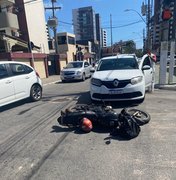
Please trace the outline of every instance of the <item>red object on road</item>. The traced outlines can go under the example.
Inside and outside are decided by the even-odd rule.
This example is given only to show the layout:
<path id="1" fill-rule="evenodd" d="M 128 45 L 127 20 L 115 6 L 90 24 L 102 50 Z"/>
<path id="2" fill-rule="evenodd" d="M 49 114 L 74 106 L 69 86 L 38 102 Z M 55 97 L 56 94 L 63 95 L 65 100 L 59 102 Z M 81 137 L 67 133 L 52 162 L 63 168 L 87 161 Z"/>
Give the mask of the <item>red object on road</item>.
<path id="1" fill-rule="evenodd" d="M 90 120 L 87 118 L 83 118 L 81 125 L 81 129 L 85 132 L 87 132 L 87 133 L 91 131 L 93 127 L 92 124 L 91 120 Z"/>

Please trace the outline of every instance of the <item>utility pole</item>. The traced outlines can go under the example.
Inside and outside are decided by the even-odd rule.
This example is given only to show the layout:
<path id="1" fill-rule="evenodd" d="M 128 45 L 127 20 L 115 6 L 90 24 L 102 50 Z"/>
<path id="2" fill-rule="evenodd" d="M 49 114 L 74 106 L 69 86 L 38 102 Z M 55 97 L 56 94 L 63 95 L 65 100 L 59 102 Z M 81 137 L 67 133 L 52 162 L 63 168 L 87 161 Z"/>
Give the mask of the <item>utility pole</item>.
<path id="1" fill-rule="evenodd" d="M 151 5 L 150 0 L 148 0 L 147 11 L 146 19 L 147 27 L 146 26 L 147 32 L 147 44 L 146 42 L 147 46 L 147 50 L 151 50 L 151 41 L 150 37 L 151 39 L 150 35 L 151 37 L 150 28 L 151 13 Z"/>
<path id="2" fill-rule="evenodd" d="M 53 7 L 46 7 L 45 10 L 52 10 L 52 18 L 48 20 L 48 26 L 52 28 L 53 30 L 54 37 L 55 43 L 55 53 L 58 54 L 58 47 L 57 34 L 57 30 L 58 20 L 56 16 L 55 15 L 55 10 L 60 9 L 62 8 L 60 7 L 55 7 L 54 4 L 55 2 L 56 4 L 57 0 L 51 0 L 52 6 Z"/>
<path id="3" fill-rule="evenodd" d="M 111 51 L 113 57 L 113 44 L 112 31 L 112 15 L 110 13 L 110 22 L 111 36 Z"/>

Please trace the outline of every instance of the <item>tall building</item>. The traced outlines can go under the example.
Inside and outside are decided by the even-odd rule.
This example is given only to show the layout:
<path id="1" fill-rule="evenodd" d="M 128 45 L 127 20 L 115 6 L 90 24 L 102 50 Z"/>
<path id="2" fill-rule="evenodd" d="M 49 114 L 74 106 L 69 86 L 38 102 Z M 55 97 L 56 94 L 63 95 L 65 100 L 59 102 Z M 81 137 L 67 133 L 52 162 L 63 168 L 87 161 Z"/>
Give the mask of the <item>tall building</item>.
<path id="1" fill-rule="evenodd" d="M 153 36 L 153 42 L 152 46 L 154 50 L 159 51 L 159 46 L 160 48 L 161 41 L 166 41 L 170 42 L 174 40 L 175 40 L 176 36 L 176 0 L 155 0 L 155 4 L 153 22 L 153 27 L 154 31 Z"/>
<path id="2" fill-rule="evenodd" d="M 90 7 L 86 7 L 75 9 L 72 10 L 73 18 L 74 33 L 76 37 L 76 41 L 85 40 L 93 42 L 95 42 L 97 41 L 96 32 L 96 28 L 95 13 L 91 6 Z"/>
<path id="3" fill-rule="evenodd" d="M 75 9 L 72 10 L 73 19 L 74 33 L 76 37 L 76 42 L 80 44 L 88 45 L 88 41 L 92 43 L 91 48 L 92 53 L 94 53 L 94 59 L 99 59 L 100 57 L 101 40 L 101 31 L 100 22 L 100 18 L 99 14 L 95 14 L 95 12 L 91 6 L 87 7 L 86 7 Z"/>
<path id="4" fill-rule="evenodd" d="M 96 34 L 97 40 L 101 46 L 101 39 L 102 41 L 101 34 L 101 28 L 100 15 L 99 14 L 95 14 L 96 26 Z"/>
<path id="5" fill-rule="evenodd" d="M 101 29 L 101 33 L 102 41 L 102 45 L 100 46 L 104 47 L 107 47 L 107 31 L 105 29 Z"/>

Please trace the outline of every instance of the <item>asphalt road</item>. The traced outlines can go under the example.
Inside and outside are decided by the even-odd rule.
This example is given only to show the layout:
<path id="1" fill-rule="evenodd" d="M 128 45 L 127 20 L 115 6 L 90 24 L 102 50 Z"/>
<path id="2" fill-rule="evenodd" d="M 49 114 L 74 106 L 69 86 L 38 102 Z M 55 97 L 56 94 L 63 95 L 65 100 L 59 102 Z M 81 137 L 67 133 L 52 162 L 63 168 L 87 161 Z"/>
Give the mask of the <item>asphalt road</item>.
<path id="1" fill-rule="evenodd" d="M 89 79 L 84 82 L 66 83 L 64 84 L 59 82 L 55 84 L 44 86 L 44 93 L 42 101 L 34 103 L 23 101 L 5 107 L 1 109 L 0 118 L 0 180 L 8 180 L 35 179 L 40 180 L 73 180 L 77 179 L 82 180 L 92 179 L 111 180 L 134 180 L 138 179 L 153 180 L 163 179 L 167 180 L 176 179 L 176 119 L 175 121 L 176 113 L 176 91 L 157 90 L 152 94 L 147 93 L 145 101 L 137 107 L 144 110 L 151 114 L 151 120 L 148 124 L 141 127 L 141 132 L 137 138 L 130 140 L 125 140 L 118 137 L 109 138 L 109 130 L 100 127 L 95 129 L 90 133 L 84 134 L 77 130 L 59 126 L 57 122 L 61 110 L 76 103 L 90 103 L 89 90 Z M 113 107 L 118 113 L 124 107 L 133 105 L 128 103 L 112 103 Z"/>

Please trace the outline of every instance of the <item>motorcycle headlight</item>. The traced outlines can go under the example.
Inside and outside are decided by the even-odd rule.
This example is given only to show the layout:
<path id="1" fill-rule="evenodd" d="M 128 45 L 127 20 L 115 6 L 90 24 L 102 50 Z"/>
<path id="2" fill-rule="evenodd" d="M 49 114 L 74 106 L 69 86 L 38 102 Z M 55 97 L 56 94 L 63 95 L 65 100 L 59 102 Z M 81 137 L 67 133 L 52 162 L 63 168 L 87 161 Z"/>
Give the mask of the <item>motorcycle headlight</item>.
<path id="1" fill-rule="evenodd" d="M 82 72 L 81 71 L 77 71 L 76 73 L 77 75 L 81 75 Z"/>
<path id="2" fill-rule="evenodd" d="M 101 80 L 93 78 L 91 80 L 91 84 L 97 86 L 101 86 L 102 84 Z"/>
<path id="3" fill-rule="evenodd" d="M 131 79 L 131 84 L 134 85 L 139 83 L 142 82 L 143 78 L 142 76 L 139 76 Z"/>

